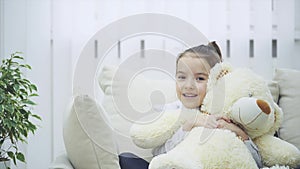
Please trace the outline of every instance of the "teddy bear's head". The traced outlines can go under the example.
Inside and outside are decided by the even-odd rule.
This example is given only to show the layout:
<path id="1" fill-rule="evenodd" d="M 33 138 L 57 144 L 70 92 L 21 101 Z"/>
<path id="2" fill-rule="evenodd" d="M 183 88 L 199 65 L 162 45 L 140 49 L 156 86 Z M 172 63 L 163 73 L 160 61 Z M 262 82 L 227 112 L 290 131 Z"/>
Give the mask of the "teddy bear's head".
<path id="1" fill-rule="evenodd" d="M 228 117 L 245 129 L 249 136 L 253 138 L 267 134 L 273 135 L 280 125 L 282 117 L 282 111 L 273 100 L 271 93 L 265 80 L 261 77 L 249 69 L 245 68 L 233 69 L 231 65 L 227 63 L 219 63 L 212 68 L 209 75 L 209 79 L 207 85 L 207 92 L 200 110 L 212 114 L 223 113 Z"/>

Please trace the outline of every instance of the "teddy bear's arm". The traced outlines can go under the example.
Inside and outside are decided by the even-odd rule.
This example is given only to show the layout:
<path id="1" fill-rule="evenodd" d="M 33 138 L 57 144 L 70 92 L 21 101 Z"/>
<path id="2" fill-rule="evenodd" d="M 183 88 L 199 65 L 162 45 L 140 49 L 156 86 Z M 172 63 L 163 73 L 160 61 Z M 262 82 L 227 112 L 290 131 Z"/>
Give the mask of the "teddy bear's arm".
<path id="1" fill-rule="evenodd" d="M 188 132 L 184 131 L 181 126 L 174 134 L 171 138 L 170 138 L 163 144 L 157 147 L 152 150 L 152 154 L 155 156 L 165 153 L 171 150 L 172 149 L 184 139 Z"/>
<path id="2" fill-rule="evenodd" d="M 276 165 L 285 165 L 289 166 L 293 168 L 300 164 L 300 152 L 297 147 L 285 141 L 271 135 L 264 135 L 253 140 L 255 144 L 256 144 L 258 148 L 264 164 L 265 165 L 270 167 Z"/>
<path id="3" fill-rule="evenodd" d="M 159 146 L 165 143 L 168 139 L 172 137 L 175 132 L 180 128 L 182 122 L 180 118 L 180 110 L 169 110 L 171 111 L 164 112 L 164 114 L 157 119 L 151 122 L 143 124 L 136 123 L 132 125 L 130 132 L 130 135 L 134 143 L 139 147 L 148 149 L 149 148 L 154 148 Z"/>

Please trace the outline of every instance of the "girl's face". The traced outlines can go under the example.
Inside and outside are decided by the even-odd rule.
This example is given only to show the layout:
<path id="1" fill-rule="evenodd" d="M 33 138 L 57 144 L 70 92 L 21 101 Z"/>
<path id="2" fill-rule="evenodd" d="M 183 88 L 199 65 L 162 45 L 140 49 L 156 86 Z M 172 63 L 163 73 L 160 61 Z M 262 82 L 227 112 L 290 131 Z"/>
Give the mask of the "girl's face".
<path id="1" fill-rule="evenodd" d="M 177 65 L 176 76 L 176 90 L 178 99 L 179 99 L 186 108 L 198 108 L 202 103 L 204 96 L 205 98 L 208 76 L 208 72 L 209 74 L 210 67 L 206 61 L 204 59 L 185 56 L 185 57 L 180 58 Z"/>

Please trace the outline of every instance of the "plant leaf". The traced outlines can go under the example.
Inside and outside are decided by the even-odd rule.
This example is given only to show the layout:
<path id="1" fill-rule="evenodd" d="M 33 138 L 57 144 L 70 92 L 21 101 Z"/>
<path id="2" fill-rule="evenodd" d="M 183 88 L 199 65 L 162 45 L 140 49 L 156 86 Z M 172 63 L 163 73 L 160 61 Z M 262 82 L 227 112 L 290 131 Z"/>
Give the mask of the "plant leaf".
<path id="1" fill-rule="evenodd" d="M 4 109 L 2 104 L 1 106 L 0 104 L 0 113 L 2 113 Z"/>
<path id="2" fill-rule="evenodd" d="M 6 110 L 9 112 L 13 112 L 14 111 L 14 107 L 13 109 L 12 105 L 5 105 L 4 109 L 5 107 L 5 111 Z"/>
<path id="3" fill-rule="evenodd" d="M 13 56 L 13 58 L 22 59 L 23 61 L 24 58 L 18 55 L 16 55 L 16 52 Z"/>
<path id="4" fill-rule="evenodd" d="M 7 154 L 13 161 L 16 166 L 16 160 L 15 155 L 12 151 L 8 151 L 10 152 L 7 152 Z"/>
<path id="5" fill-rule="evenodd" d="M 20 152 L 19 151 L 16 155 L 17 159 L 23 162 L 25 162 L 25 156 Z"/>
<path id="6" fill-rule="evenodd" d="M 34 114 L 31 116 L 37 119 L 42 120 L 41 117 L 35 114 Z"/>
<path id="7" fill-rule="evenodd" d="M 37 104 L 30 100 L 24 100 L 22 101 L 24 104 L 35 105 Z"/>
<path id="8" fill-rule="evenodd" d="M 30 97 L 39 96 L 38 94 L 34 93 L 29 95 Z"/>
<path id="9" fill-rule="evenodd" d="M 32 69 L 30 65 L 26 64 L 23 64 L 19 66 L 22 67 L 29 69 Z"/>
<path id="10" fill-rule="evenodd" d="M 31 84 L 30 87 L 32 90 L 37 91 L 37 87 L 33 84 Z"/>

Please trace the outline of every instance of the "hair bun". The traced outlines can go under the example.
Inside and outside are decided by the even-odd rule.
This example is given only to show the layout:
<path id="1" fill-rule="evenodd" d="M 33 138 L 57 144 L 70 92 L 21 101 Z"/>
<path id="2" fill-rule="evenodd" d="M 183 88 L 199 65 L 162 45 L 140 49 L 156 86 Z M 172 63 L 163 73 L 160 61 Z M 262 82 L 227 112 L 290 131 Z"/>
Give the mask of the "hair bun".
<path id="1" fill-rule="evenodd" d="M 221 51 L 219 47 L 215 41 L 211 41 L 213 42 L 209 42 L 208 45 L 210 47 L 212 47 L 219 56 L 222 61 L 222 56 Z"/>

